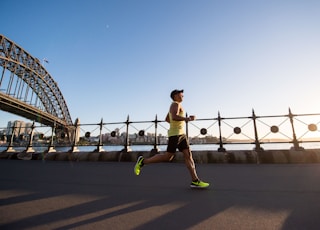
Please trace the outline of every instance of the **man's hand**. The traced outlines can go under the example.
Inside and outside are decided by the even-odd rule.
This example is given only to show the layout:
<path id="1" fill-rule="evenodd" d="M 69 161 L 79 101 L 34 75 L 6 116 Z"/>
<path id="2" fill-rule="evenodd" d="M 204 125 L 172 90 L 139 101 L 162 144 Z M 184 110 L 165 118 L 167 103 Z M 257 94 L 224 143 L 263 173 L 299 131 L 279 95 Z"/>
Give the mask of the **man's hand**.
<path id="1" fill-rule="evenodd" d="M 189 115 L 190 121 L 192 121 L 196 120 L 196 116 L 195 115 L 191 115 L 190 117 Z"/>
<path id="2" fill-rule="evenodd" d="M 197 118 L 193 115 L 190 116 L 185 118 L 185 120 L 186 122 L 191 121 L 193 121 Z"/>

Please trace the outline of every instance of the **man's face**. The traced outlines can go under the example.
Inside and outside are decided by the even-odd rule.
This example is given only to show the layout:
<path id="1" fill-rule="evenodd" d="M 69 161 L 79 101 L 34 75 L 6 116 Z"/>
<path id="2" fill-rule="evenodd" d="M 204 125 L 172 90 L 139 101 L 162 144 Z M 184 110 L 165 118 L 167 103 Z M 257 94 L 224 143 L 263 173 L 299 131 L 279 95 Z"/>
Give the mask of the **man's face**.
<path id="1" fill-rule="evenodd" d="M 184 96 L 182 91 L 181 93 L 176 94 L 174 98 L 176 100 L 174 101 L 181 102 L 182 102 Z"/>

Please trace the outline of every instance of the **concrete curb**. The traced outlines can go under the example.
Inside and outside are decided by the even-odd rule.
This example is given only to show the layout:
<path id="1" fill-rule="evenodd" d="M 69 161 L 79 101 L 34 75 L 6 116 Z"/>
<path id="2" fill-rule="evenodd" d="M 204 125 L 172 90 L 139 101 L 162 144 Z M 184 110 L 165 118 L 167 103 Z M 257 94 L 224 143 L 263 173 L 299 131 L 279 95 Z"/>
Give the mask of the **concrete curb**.
<path id="1" fill-rule="evenodd" d="M 193 157 L 196 163 L 233 163 L 237 164 L 250 163 L 270 163 L 277 164 L 300 163 L 320 163 L 320 149 L 297 150 L 292 149 L 288 150 L 269 150 L 265 151 L 243 150 L 221 152 L 217 151 L 193 151 Z M 37 153 L 28 153 L 28 155 L 32 154 L 32 157 L 24 158 L 18 156 L 23 156 L 23 153 L 15 152 L 0 152 L 0 159 L 10 159 L 37 160 L 60 161 L 105 161 L 128 162 L 135 162 L 140 154 L 146 158 L 148 158 L 156 153 L 149 151 L 136 151 L 132 152 L 120 151 L 116 151 L 108 152 L 105 151 L 101 152 L 59 152 Z M 184 162 L 184 158 L 182 152 L 177 152 L 172 162 Z"/>

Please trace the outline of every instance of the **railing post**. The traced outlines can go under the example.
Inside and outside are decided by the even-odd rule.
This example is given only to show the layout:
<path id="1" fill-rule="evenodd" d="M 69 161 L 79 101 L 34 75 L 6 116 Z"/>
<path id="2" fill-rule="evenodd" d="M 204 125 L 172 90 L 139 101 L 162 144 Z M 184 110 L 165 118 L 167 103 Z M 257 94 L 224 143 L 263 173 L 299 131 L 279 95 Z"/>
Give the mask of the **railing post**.
<path id="1" fill-rule="evenodd" d="M 255 142 L 255 150 L 258 151 L 263 151 L 263 148 L 261 148 L 258 136 L 257 128 L 256 123 L 256 118 L 257 118 L 255 114 L 254 110 L 252 110 L 252 117 L 254 126 Z"/>
<path id="2" fill-rule="evenodd" d="M 102 132 L 103 122 L 103 118 L 101 118 L 101 121 L 99 125 L 100 126 L 99 141 L 99 142 L 95 151 L 97 152 L 101 152 L 104 151 L 102 147 L 103 146 L 102 141 Z"/>
<path id="3" fill-rule="evenodd" d="M 33 139 L 33 135 L 35 126 L 34 121 L 33 122 L 31 128 L 31 132 L 29 136 L 29 140 L 28 145 L 26 151 L 28 153 L 35 152 L 35 151 L 32 146 Z"/>
<path id="4" fill-rule="evenodd" d="M 72 147 L 71 152 L 79 152 L 79 149 L 77 147 L 77 143 L 79 128 L 79 122 L 80 124 L 78 117 L 75 122 L 75 127 L 74 134 L 73 143 Z"/>
<path id="5" fill-rule="evenodd" d="M 33 136 L 35 126 L 34 125 L 34 120 L 33 123 L 31 127 L 31 131 L 29 137 L 28 145 L 25 151 L 21 152 L 17 154 L 17 158 L 23 160 L 31 160 L 32 158 L 32 153 L 33 153 L 36 151 L 32 148 Z"/>
<path id="6" fill-rule="evenodd" d="M 218 112 L 218 118 L 219 134 L 219 145 L 218 152 L 226 152 L 226 150 L 223 146 L 222 134 L 221 127 L 221 119 L 220 112 Z"/>
<path id="7" fill-rule="evenodd" d="M 186 136 L 189 141 L 188 127 L 188 121 L 186 121 Z M 186 112 L 186 117 L 188 117 L 188 115 Z"/>
<path id="8" fill-rule="evenodd" d="M 153 148 L 151 151 L 152 156 L 153 155 L 157 153 L 159 153 L 158 142 L 157 131 L 157 127 L 158 123 L 157 114 L 154 121 L 155 125 L 155 138 Z"/>
<path id="9" fill-rule="evenodd" d="M 55 133 L 56 127 L 56 123 L 55 121 L 52 127 L 51 138 L 49 146 L 47 151 L 48 153 L 51 152 L 56 152 L 56 150 L 54 148 L 54 144 L 53 146 L 54 140 L 53 136 Z"/>
<path id="10" fill-rule="evenodd" d="M 125 121 L 126 127 L 126 133 L 124 147 L 121 151 L 118 159 L 119 162 L 124 160 L 125 161 L 129 161 L 127 160 L 131 159 L 131 157 L 128 153 L 132 150 L 129 147 L 130 144 L 129 139 L 129 126 L 131 122 L 129 120 L 129 114 L 127 117 L 126 123 Z"/>
<path id="11" fill-rule="evenodd" d="M 298 150 L 296 151 L 303 149 L 303 148 L 299 146 L 298 140 L 297 140 L 295 131 L 293 119 L 294 115 L 292 113 L 290 107 L 289 109 L 289 117 L 292 129 L 293 137 L 293 145 L 295 146 L 293 146 L 295 150 Z"/>
<path id="12" fill-rule="evenodd" d="M 126 152 L 132 151 L 129 149 L 130 142 L 129 141 L 129 126 L 131 122 L 129 120 L 129 114 L 127 117 L 126 123 L 125 121 L 126 127 L 126 135 L 125 140 L 124 147 L 123 151 Z"/>
<path id="13" fill-rule="evenodd" d="M 15 152 L 15 150 L 13 148 L 13 143 L 15 128 L 15 123 L 12 128 L 12 131 L 10 141 L 8 146 L 6 152 Z"/>

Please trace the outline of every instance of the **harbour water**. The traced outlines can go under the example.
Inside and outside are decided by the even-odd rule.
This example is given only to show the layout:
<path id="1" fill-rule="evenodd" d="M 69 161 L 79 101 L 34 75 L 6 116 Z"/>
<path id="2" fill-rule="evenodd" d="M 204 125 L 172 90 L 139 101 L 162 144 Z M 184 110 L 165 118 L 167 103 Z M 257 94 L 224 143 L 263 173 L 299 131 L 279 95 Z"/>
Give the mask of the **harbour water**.
<path id="1" fill-rule="evenodd" d="M 289 149 L 293 147 L 293 143 L 269 143 L 265 144 L 261 144 L 261 147 L 265 150 L 285 150 Z M 233 151 L 238 150 L 252 150 L 256 147 L 254 144 L 226 144 L 223 146 L 227 151 L 229 150 Z M 191 150 L 196 151 L 217 151 L 220 145 L 214 144 L 201 144 L 199 145 L 191 145 Z M 132 151 L 150 151 L 153 149 L 153 145 L 133 145 L 128 147 Z M 310 142 L 306 143 L 300 143 L 299 146 L 308 149 L 320 149 L 320 142 Z M 120 151 L 124 149 L 124 146 L 118 145 L 117 146 L 111 145 L 103 146 L 102 147 L 103 150 L 112 152 L 113 151 Z M 98 146 L 76 146 L 80 152 L 90 152 L 95 150 Z M 67 152 L 71 150 L 71 146 L 69 147 L 55 147 L 56 152 Z M 44 146 L 38 147 L 40 146 L 34 146 L 33 149 L 37 152 L 44 152 L 49 148 Z M 13 147 L 14 151 L 20 152 L 24 151 L 27 147 Z M 158 149 L 165 152 L 167 145 L 157 145 Z M 4 151 L 8 148 L 5 146 L 0 146 L 0 152 Z"/>

